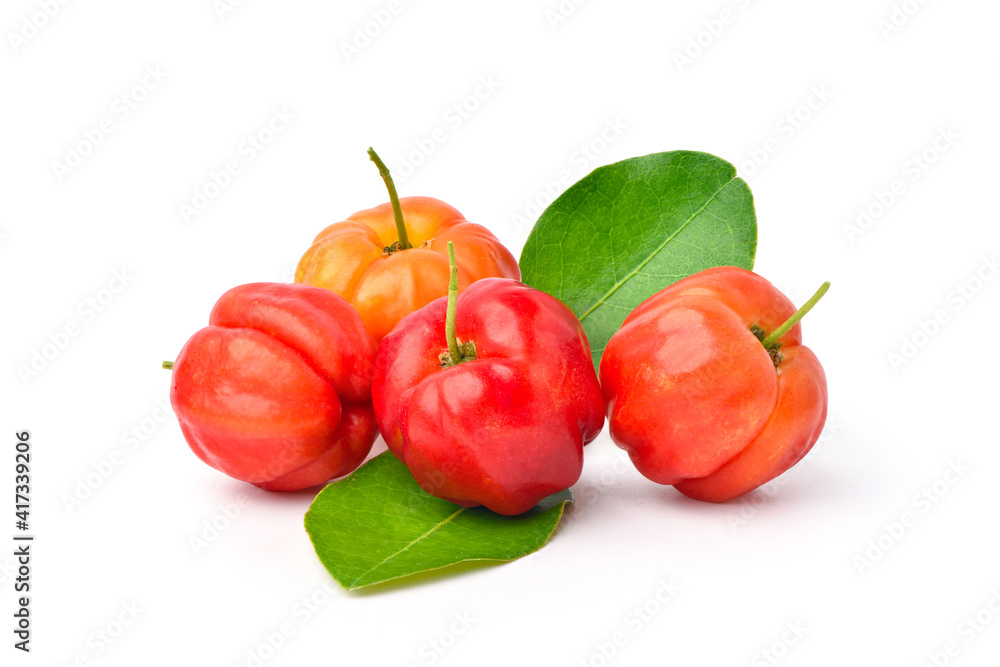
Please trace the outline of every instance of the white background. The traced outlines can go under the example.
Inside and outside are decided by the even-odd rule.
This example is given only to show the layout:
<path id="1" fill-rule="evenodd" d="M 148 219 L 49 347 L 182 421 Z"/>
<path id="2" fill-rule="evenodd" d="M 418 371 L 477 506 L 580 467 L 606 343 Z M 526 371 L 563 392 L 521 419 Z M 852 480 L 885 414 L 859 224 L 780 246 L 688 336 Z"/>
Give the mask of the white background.
<path id="1" fill-rule="evenodd" d="M 248 2 L 221 14 L 213 1 L 150 3 L 102 0 L 61 4 L 49 19 L 33 0 L 7 0 L 0 21 L 5 36 L 0 52 L 0 261 L 3 325 L 1 536 L 7 544 L 13 531 L 13 433 L 30 428 L 33 442 L 33 652 L 13 650 L 12 546 L 1 549 L 3 664 L 250 664 L 263 650 L 264 664 L 502 665 L 896 665 L 993 664 L 1000 653 L 1000 540 L 997 535 L 997 308 L 1000 289 L 993 266 L 1000 243 L 995 207 L 1000 7 L 990 2 L 906 2 L 893 27 L 891 0 L 806 3 L 786 0 L 692 3 L 617 1 L 546 3 L 403 2 L 389 23 L 349 58 L 343 50 L 388 3 Z M 271 495 L 231 480 L 198 462 L 159 403 L 168 397 L 169 374 L 159 368 L 202 325 L 219 294 L 242 282 L 286 279 L 319 228 L 387 199 L 381 181 L 364 153 L 374 145 L 396 173 L 400 192 L 440 197 L 493 230 L 517 256 L 540 204 L 596 166 L 647 153 L 684 148 L 712 152 L 735 163 L 754 191 L 760 229 L 756 270 L 800 302 L 827 278 L 834 287 L 805 323 L 805 338 L 826 366 L 831 417 L 820 446 L 782 481 L 725 506 L 700 503 L 638 477 L 605 435 L 589 447 L 575 503 L 548 547 L 526 560 L 352 595 L 337 588 L 315 558 L 301 524 L 312 493 Z M 181 212 L 231 159 L 242 168 L 199 214 L 185 220 Z M 276 108 L 295 116 L 251 161 L 240 145 L 267 126 Z M 57 166 L 106 120 L 111 130 L 68 174 Z M 190 542 L 235 502 L 240 513 L 197 554 Z M 265 642 L 284 625 L 292 631 L 275 653 Z M 873 211 L 866 228 L 856 227 L 860 208 Z M 665 603 L 661 580 L 681 589 Z"/>

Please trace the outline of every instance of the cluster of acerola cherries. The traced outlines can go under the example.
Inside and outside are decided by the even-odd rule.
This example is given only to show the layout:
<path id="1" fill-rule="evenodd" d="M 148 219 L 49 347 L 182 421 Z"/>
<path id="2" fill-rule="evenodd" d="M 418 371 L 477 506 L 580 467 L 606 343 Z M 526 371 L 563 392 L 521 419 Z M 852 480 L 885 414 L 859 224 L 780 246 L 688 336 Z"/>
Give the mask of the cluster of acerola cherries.
<path id="1" fill-rule="evenodd" d="M 554 297 L 522 284 L 516 260 L 491 232 L 443 202 L 427 197 L 399 198 L 385 164 L 369 149 L 390 193 L 390 202 L 358 213 L 321 231 L 299 263 L 294 283 L 257 283 L 238 286 L 219 298 L 205 327 L 192 336 L 172 363 L 171 402 L 190 448 L 207 464 L 235 478 L 275 492 L 310 488 L 351 472 L 366 459 L 378 434 L 427 492 L 464 506 L 483 505 L 506 516 L 526 512 L 546 496 L 572 486 L 582 475 L 584 446 L 598 436 L 608 415 L 611 436 L 646 477 L 694 498 L 718 502 L 737 497 L 775 478 L 801 459 L 818 439 L 826 418 L 827 390 L 824 372 L 814 354 L 801 344 L 799 320 L 827 290 L 828 283 L 799 311 L 768 280 L 736 267 L 718 267 L 692 275 L 651 296 L 627 317 L 604 351 L 597 377 L 585 331 L 572 311 Z"/>

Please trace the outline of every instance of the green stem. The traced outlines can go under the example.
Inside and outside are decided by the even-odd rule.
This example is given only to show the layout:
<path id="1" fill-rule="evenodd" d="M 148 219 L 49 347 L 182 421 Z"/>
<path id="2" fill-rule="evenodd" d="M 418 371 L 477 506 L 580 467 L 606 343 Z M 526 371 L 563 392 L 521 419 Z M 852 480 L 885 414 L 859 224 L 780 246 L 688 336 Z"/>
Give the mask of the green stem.
<path id="1" fill-rule="evenodd" d="M 817 304 L 830 288 L 831 283 L 828 281 L 822 284 L 815 294 L 786 321 L 780 326 L 772 332 L 762 341 L 763 345 L 766 349 L 770 349 L 793 327 Z"/>
<path id="2" fill-rule="evenodd" d="M 409 241 L 407 231 L 404 222 L 399 199 L 396 189 L 389 170 L 385 164 L 371 146 L 368 150 L 368 154 L 371 160 L 377 165 L 380 174 L 388 190 L 393 211 L 395 222 L 397 228 L 399 249 L 403 250 L 413 248 Z"/>
<path id="3" fill-rule="evenodd" d="M 457 267 L 453 242 L 448 241 L 448 251 L 450 274 L 448 300 L 446 315 L 446 337 L 449 354 L 453 364 L 459 364 L 462 360 L 456 333 L 456 315 L 458 290 Z"/>
<path id="4" fill-rule="evenodd" d="M 445 331 L 448 350 L 439 356 L 442 368 L 448 368 L 478 358 L 474 341 L 460 342 L 457 337 L 456 326 L 458 287 L 458 273 L 453 242 L 448 242 L 448 253 L 450 272 L 449 288 L 446 314 Z"/>
<path id="5" fill-rule="evenodd" d="M 174 366 L 174 362 L 172 361 L 166 361 L 162 362 L 162 368 L 167 370 L 171 370 Z"/>

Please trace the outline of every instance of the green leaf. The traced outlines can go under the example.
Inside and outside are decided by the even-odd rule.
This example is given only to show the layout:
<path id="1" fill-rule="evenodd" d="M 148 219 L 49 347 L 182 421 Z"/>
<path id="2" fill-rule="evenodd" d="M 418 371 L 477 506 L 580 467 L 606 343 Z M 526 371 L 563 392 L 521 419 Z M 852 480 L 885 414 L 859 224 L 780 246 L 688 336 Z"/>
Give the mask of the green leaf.
<path id="1" fill-rule="evenodd" d="M 346 589 L 352 590 L 468 561 L 511 561 L 536 551 L 548 541 L 562 516 L 565 504 L 572 501 L 572 493 L 567 490 L 544 499 L 535 509 L 514 517 L 502 516 L 484 508 L 465 508 L 429 495 L 419 487 L 405 466 L 387 452 L 372 459 L 347 478 L 329 485 L 318 494 L 305 516 L 305 526 L 320 561 L 337 582 Z"/>
<path id="2" fill-rule="evenodd" d="M 751 192 L 732 164 L 707 153 L 676 151 L 635 158 L 598 168 L 568 189 L 542 213 L 526 242 L 520 260 L 523 282 L 558 298 L 571 308 L 582 323 L 590 341 L 596 368 L 608 340 L 620 327 L 627 315 L 646 298 L 684 277 L 714 266 L 729 265 L 752 269 L 757 241 L 756 220 Z"/>

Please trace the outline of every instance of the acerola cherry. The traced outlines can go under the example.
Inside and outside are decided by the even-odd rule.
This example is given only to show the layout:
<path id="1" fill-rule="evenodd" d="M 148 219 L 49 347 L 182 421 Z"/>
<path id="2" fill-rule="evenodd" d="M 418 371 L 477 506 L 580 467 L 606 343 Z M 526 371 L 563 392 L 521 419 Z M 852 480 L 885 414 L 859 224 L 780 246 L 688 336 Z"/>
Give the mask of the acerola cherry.
<path id="1" fill-rule="evenodd" d="M 404 318 L 379 346 L 373 383 L 373 402 L 379 427 L 391 452 L 407 465 L 417 482 L 429 493 L 464 506 L 483 505 L 506 516 L 524 513 L 548 495 L 569 487 L 579 479 L 583 464 L 583 446 L 598 435 L 604 423 L 604 404 L 584 330 L 572 311 L 554 297 L 513 280 L 498 278 L 481 279 L 458 295 L 453 246 L 448 247 L 452 257 L 449 295 Z"/>
<path id="2" fill-rule="evenodd" d="M 516 259 L 487 228 L 466 220 L 459 211 L 442 201 L 428 197 L 398 197 L 388 169 L 373 150 L 369 149 L 370 159 L 376 163 L 389 191 L 390 202 L 349 216 L 345 221 L 332 224 L 319 233 L 297 265 L 295 281 L 328 289 L 349 301 L 359 312 L 366 326 L 377 342 L 406 315 L 447 294 L 449 281 L 447 244 L 453 241 L 460 254 L 458 287 L 461 291 L 477 280 L 488 277 L 521 278 Z"/>
<path id="3" fill-rule="evenodd" d="M 354 470 L 363 462 L 377 435 L 370 395 L 375 346 L 356 311 L 345 301 L 327 290 L 298 284 L 256 283 L 232 288 L 219 299 L 211 313 L 208 326 L 193 334 L 174 361 L 163 365 L 173 370 L 170 399 L 184 436 L 194 453 L 209 465 L 230 476 L 269 490 L 296 490 L 318 485 Z"/>
<path id="4" fill-rule="evenodd" d="M 808 452 L 820 435 L 826 418 L 828 397 L 825 374 L 815 355 L 801 343 L 800 319 L 825 293 L 828 283 L 799 311 L 770 283 L 756 274 L 736 267 L 718 267 L 692 275 L 648 298 L 628 316 L 605 350 L 600 366 L 600 380 L 607 402 L 611 437 L 630 457 L 642 475 L 660 484 L 671 485 L 692 498 L 720 502 L 745 494 L 786 471 Z"/>

